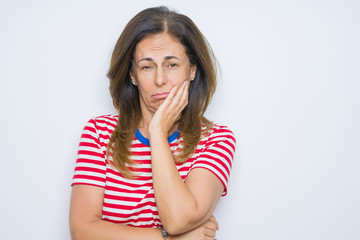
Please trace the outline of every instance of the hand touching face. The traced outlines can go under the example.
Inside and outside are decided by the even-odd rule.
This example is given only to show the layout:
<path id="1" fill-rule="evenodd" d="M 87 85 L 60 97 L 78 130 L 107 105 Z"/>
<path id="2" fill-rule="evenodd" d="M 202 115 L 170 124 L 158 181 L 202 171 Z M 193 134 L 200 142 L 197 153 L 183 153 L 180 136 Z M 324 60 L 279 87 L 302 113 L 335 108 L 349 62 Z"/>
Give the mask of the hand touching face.
<path id="1" fill-rule="evenodd" d="M 176 39 L 167 33 L 161 33 L 147 37 L 138 44 L 135 50 L 132 69 L 130 74 L 132 82 L 138 87 L 141 107 L 143 114 L 152 116 L 170 93 L 173 88 L 178 86 L 179 90 L 183 83 L 195 77 L 196 69 L 196 65 L 191 65 L 188 57 L 186 54 L 184 46 Z"/>

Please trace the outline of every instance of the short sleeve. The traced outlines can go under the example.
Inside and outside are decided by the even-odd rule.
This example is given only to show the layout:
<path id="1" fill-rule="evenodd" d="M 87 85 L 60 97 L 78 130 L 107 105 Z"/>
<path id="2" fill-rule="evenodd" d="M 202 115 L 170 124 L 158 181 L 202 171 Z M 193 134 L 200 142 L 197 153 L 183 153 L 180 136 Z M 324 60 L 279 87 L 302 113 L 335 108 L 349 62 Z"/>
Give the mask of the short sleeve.
<path id="1" fill-rule="evenodd" d="M 106 175 L 106 158 L 104 153 L 101 148 L 96 122 L 93 118 L 86 125 L 83 130 L 80 141 L 78 151 L 73 178 L 72 186 L 76 184 L 83 184 L 96 186 L 101 187 L 105 187 Z"/>
<path id="2" fill-rule="evenodd" d="M 222 196 L 225 196 L 227 193 L 227 187 L 235 151 L 235 147 L 236 141 L 233 132 L 226 127 L 218 127 L 211 133 L 207 141 L 203 150 L 195 161 L 191 169 L 199 168 L 203 168 L 208 170 L 217 176 L 224 186 L 224 191 Z"/>

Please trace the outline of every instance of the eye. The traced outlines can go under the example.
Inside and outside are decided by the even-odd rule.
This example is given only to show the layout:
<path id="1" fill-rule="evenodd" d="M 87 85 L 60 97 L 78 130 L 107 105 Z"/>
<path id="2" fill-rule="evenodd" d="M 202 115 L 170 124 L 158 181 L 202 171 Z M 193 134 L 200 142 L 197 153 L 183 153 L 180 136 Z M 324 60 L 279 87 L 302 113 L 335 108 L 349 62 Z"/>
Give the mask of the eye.
<path id="1" fill-rule="evenodd" d="M 169 68 L 174 68 L 178 66 L 178 64 L 174 63 L 170 63 L 169 66 Z"/>
<path id="2" fill-rule="evenodd" d="M 143 70 L 150 70 L 151 68 L 151 67 L 147 65 L 140 68 Z"/>

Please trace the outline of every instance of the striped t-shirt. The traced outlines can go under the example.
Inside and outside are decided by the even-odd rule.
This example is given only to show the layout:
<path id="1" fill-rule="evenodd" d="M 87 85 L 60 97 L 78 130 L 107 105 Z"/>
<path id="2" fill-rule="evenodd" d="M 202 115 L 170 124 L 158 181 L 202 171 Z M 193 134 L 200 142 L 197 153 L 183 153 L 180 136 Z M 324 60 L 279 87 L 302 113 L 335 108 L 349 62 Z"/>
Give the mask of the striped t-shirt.
<path id="1" fill-rule="evenodd" d="M 125 178 L 113 167 L 108 164 L 106 160 L 106 149 L 111 135 L 117 123 L 118 115 L 106 115 L 89 120 L 84 129 L 81 137 L 72 185 L 79 184 L 91 185 L 104 188 L 104 199 L 102 213 L 102 219 L 108 221 L 131 226 L 142 227 L 161 227 L 161 224 L 156 205 L 153 188 L 151 164 L 151 152 L 148 139 L 141 135 L 140 131 L 137 131 L 134 137 L 131 150 L 133 154 L 130 158 L 134 161 L 136 170 L 136 178 L 129 179 Z M 185 181 L 188 174 L 193 168 L 203 168 L 208 170 L 215 174 L 224 185 L 224 195 L 226 194 L 229 176 L 235 149 L 235 139 L 233 133 L 227 127 L 214 124 L 210 130 L 200 141 L 194 154 L 184 163 L 175 163 L 181 177 Z M 178 148 L 182 149 L 182 137 L 176 132 L 168 138 L 171 150 L 175 153 Z"/>

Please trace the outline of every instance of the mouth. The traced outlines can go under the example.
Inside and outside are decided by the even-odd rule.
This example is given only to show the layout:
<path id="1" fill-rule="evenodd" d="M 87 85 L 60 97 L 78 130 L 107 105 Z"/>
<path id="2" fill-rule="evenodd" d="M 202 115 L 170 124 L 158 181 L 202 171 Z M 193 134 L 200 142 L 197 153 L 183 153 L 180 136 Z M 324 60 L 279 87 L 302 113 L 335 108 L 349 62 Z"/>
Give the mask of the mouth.
<path id="1" fill-rule="evenodd" d="M 157 93 L 152 96 L 156 99 L 165 99 L 169 94 L 169 92 L 164 92 L 160 93 Z"/>

